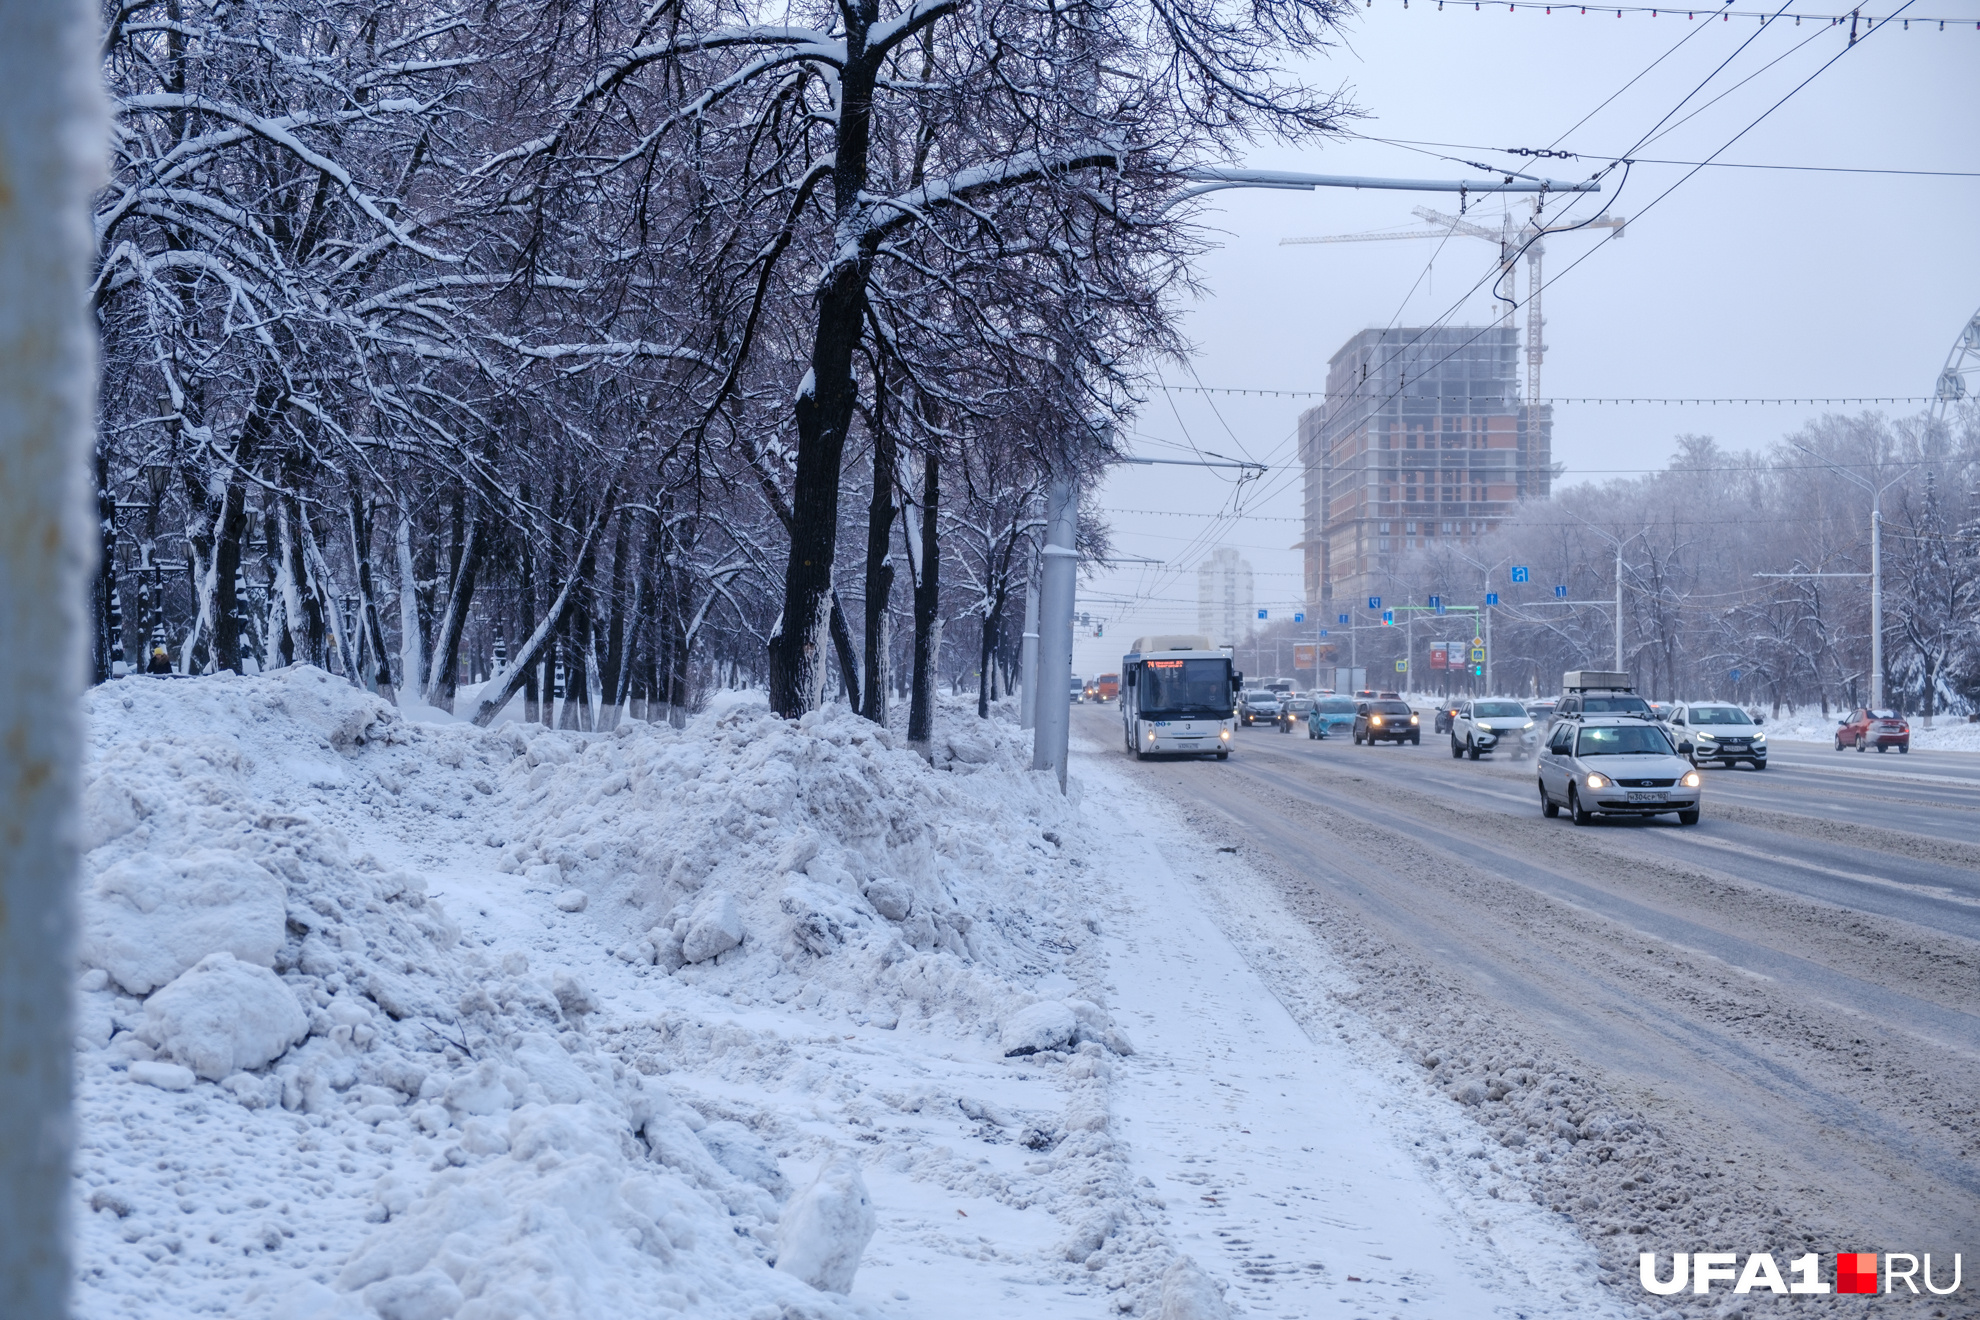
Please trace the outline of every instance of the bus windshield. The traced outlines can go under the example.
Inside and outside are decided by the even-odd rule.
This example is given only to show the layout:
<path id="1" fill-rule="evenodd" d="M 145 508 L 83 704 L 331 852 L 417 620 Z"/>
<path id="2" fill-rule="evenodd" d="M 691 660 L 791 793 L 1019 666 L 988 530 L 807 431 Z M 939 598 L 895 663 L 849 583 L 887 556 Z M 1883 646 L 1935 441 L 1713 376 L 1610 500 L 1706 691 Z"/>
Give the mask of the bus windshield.
<path id="1" fill-rule="evenodd" d="M 1229 661 L 1221 659 L 1178 659 L 1174 660 L 1148 660 L 1141 663 L 1136 706 L 1143 718 L 1179 717 L 1192 715 L 1229 717 L 1232 709 Z"/>

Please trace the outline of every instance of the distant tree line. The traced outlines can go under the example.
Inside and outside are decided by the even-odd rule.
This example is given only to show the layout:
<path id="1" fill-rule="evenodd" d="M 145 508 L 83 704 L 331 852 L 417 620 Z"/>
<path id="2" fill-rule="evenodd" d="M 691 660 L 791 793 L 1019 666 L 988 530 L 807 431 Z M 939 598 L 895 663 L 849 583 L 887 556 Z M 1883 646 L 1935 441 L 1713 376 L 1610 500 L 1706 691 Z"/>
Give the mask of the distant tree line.
<path id="1" fill-rule="evenodd" d="M 1969 404 L 1946 421 L 1866 415 L 1824 417 L 1759 453 L 1729 452 L 1708 436 L 1682 435 L 1667 471 L 1559 489 L 1553 499 L 1529 504 L 1488 538 L 1410 551 L 1383 590 L 1385 604 L 1476 606 L 1492 591 L 1503 603 L 1492 611 L 1492 687 L 1501 694 L 1552 695 L 1566 669 L 1612 665 L 1618 548 L 1622 573 L 1623 662 L 1643 692 L 1662 700 L 1718 696 L 1773 710 L 1808 705 L 1828 713 L 1870 700 L 1870 494 L 1863 483 L 1881 488 L 1885 701 L 1917 715 L 1980 711 L 1980 426 Z M 1356 658 L 1387 687 L 1411 637 L 1410 676 L 1419 691 L 1485 692 L 1485 681 L 1470 672 L 1468 648 L 1479 616 L 1462 611 L 1441 616 L 1415 611 L 1413 626 L 1360 630 Z M 1431 641 L 1459 642 L 1450 669 L 1430 669 Z M 1331 629 L 1324 664 L 1348 665 L 1350 648 Z M 1317 639 L 1317 629 L 1280 627 L 1260 640 Z M 1351 602 L 1337 606 L 1359 624 L 1374 622 Z M 1510 582 L 1514 565 L 1529 568 L 1530 583 Z M 1557 585 L 1571 601 L 1600 603 L 1555 604 Z"/>

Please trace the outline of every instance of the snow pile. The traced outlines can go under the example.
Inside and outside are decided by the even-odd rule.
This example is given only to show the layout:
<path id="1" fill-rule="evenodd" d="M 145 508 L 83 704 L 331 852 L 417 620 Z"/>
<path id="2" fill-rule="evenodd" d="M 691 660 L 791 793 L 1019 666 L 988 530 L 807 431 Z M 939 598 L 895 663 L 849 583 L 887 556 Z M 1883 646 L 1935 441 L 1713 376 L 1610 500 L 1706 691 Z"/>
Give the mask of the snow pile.
<path id="1" fill-rule="evenodd" d="M 415 724 L 331 676 L 301 668 L 248 679 L 122 680 L 91 693 L 81 994 L 78 1314 L 174 1317 L 203 1312 L 329 1320 L 674 1314 L 828 1316 L 876 1313 L 848 1289 L 945 1252 L 990 1261 L 983 1245 L 921 1230 L 919 1201 L 962 1195 L 1048 1215 L 1058 1242 L 1027 1268 L 1068 1285 L 1117 1289 L 1158 1276 L 1171 1255 L 1142 1213 L 1108 1133 L 1105 1052 L 1132 1048 L 1109 1018 L 1078 902 L 1072 809 L 1024 764 L 1015 737 L 958 719 L 933 769 L 883 731 L 840 711 L 789 724 L 745 703 L 677 730 L 629 724 L 610 736 Z"/>
<path id="2" fill-rule="evenodd" d="M 605 738 L 543 730 L 517 743 L 518 800 L 500 868 L 546 890 L 575 890 L 621 960 L 661 967 L 742 1004 L 791 1001 L 864 1024 L 941 1023 L 991 1040 L 1031 999 L 1015 983 L 1052 960 L 1046 945 L 1067 940 L 1072 918 L 1047 915 L 1059 906 L 1037 864 L 1063 849 L 1054 839 L 1073 822 L 1070 808 L 1025 772 L 1018 746 L 992 728 L 946 730 L 942 743 L 961 775 L 933 774 L 887 732 L 840 709 L 817 712 L 792 725 L 756 705 L 738 705 L 691 733 L 631 723 Z M 1069 1030 L 1055 1044 L 1107 1038 L 1112 1026 L 1090 1007 L 1094 1028 L 1084 1036 Z M 971 792 L 974 778 L 996 777 L 1003 792 Z M 1066 1003 L 1051 1000 L 1046 1011 L 1072 1019 Z"/>

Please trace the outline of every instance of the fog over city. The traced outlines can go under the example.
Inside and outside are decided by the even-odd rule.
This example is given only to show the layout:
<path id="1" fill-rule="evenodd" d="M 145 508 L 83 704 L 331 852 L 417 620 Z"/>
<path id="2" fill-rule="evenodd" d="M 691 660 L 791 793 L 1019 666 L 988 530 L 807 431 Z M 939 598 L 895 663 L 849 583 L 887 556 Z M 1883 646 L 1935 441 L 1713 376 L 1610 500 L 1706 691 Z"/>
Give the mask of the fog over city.
<path id="1" fill-rule="evenodd" d="M 1606 175 L 1599 199 L 1550 200 L 1556 225 L 1611 211 L 1629 221 L 1620 240 L 1601 231 L 1548 238 L 1544 391 L 1550 398 L 1928 396 L 1948 350 L 1980 302 L 1980 247 L 1971 242 L 1980 148 L 1966 123 L 1980 7 L 1955 2 L 1932 13 L 1964 22 L 1895 24 L 1849 48 L 1847 26 L 1753 20 L 1687 21 L 1684 11 L 1624 15 L 1380 2 L 1353 20 L 1351 40 L 1313 75 L 1346 88 L 1367 116 L 1354 127 L 1367 137 L 1465 145 L 1416 149 L 1352 139 L 1315 154 L 1258 146 L 1247 165 L 1305 172 L 1441 179 L 1482 178 L 1462 160 L 1573 182 L 1626 152 L 1669 161 L 1753 164 L 1962 173 L 1969 177 L 1715 168 L 1643 163 Z M 1198 355 L 1163 372 L 1170 385 L 1321 391 L 1329 357 L 1364 327 L 1494 323 L 1495 247 L 1474 238 L 1281 246 L 1283 238 L 1425 229 L 1411 208 L 1458 209 L 1448 194 L 1331 190 L 1308 192 L 1227 191 L 1211 195 L 1205 221 L 1222 232 L 1220 246 L 1201 261 L 1203 293 L 1186 322 Z M 1241 549 L 1256 574 L 1257 604 L 1278 620 L 1302 609 L 1297 417 L 1320 398 L 1211 395 L 1151 392 L 1129 442 L 1143 457 L 1190 457 L 1189 448 L 1271 464 L 1268 475 L 1240 483 L 1235 472 L 1156 466 L 1112 469 L 1101 493 L 1118 554 L 1166 561 L 1105 571 L 1082 583 L 1081 610 L 1106 621 L 1104 638 L 1080 631 L 1075 670 L 1111 668 L 1136 634 L 1196 628 L 1196 563 L 1215 545 Z M 1562 486 L 1665 466 L 1681 433 L 1711 434 L 1726 450 L 1761 450 L 1825 411 L 1819 406 L 1632 406 L 1557 404 L 1552 443 Z M 1495 228 L 1505 206 L 1527 216 L 1528 198 L 1471 199 L 1467 217 Z M 1481 148 L 1559 148 L 1587 154 L 1578 159 L 1524 160 Z M 1924 408 L 1902 403 L 1875 409 L 1899 417 Z M 1650 144 L 1635 145 L 1670 114 Z"/>

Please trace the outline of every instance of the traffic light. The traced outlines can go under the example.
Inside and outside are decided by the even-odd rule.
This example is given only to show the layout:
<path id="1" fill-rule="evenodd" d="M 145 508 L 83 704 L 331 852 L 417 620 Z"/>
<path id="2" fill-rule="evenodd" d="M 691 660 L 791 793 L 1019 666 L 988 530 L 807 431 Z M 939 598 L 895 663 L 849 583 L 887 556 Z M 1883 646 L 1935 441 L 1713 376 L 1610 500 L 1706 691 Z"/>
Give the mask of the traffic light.
<path id="1" fill-rule="evenodd" d="M 1484 672 L 1484 666 L 1481 664 L 1472 664 L 1472 674 L 1476 677 L 1482 677 Z"/>

